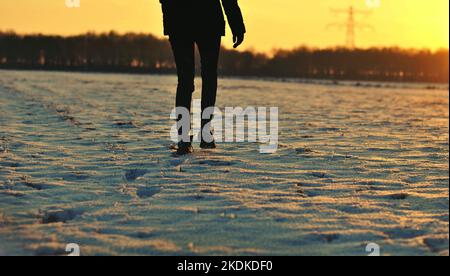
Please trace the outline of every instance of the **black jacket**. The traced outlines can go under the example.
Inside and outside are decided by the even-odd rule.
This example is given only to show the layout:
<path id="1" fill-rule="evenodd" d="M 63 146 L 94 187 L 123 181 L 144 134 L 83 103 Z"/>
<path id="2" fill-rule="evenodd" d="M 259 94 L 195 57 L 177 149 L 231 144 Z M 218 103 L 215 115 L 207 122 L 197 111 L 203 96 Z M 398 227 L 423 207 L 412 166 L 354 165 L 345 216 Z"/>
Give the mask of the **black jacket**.
<path id="1" fill-rule="evenodd" d="M 225 35 L 225 21 L 222 6 L 225 11 L 231 29 L 234 34 L 243 33 L 246 31 L 241 11 L 238 4 L 238 0 L 160 0 L 162 7 L 164 19 L 164 34 L 171 36 L 188 36 L 192 37 L 199 36 L 221 36 Z"/>

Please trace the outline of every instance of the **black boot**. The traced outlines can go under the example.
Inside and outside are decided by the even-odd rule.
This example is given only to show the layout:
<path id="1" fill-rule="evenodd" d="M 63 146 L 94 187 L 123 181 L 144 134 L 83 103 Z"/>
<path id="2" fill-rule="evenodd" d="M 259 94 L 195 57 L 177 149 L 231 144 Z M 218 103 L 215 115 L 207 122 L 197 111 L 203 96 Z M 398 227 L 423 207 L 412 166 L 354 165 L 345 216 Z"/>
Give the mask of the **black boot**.
<path id="1" fill-rule="evenodd" d="M 177 155 L 181 155 L 179 156 L 190 154 L 194 152 L 191 142 L 179 142 L 178 145 L 177 151 Z"/>
<path id="2" fill-rule="evenodd" d="M 217 147 L 215 141 L 209 142 L 201 141 L 200 147 L 203 149 L 216 149 Z"/>
<path id="3" fill-rule="evenodd" d="M 204 138 L 203 135 L 201 141 L 200 145 L 200 148 L 205 149 L 216 149 L 217 147 L 214 138 L 213 133 L 211 130 L 210 133 L 211 137 L 208 138 L 212 138 L 212 142 L 208 142 L 203 139 Z M 210 140 L 211 140 L 211 139 L 207 139 Z"/>

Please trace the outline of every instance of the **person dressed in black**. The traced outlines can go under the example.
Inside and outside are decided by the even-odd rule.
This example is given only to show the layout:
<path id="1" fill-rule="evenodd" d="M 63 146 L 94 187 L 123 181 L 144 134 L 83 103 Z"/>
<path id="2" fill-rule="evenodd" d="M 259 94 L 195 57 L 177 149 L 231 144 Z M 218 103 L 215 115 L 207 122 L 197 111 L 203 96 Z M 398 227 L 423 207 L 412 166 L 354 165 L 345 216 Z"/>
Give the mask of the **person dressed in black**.
<path id="1" fill-rule="evenodd" d="M 162 7 L 164 22 L 164 34 L 168 36 L 171 44 L 177 69 L 178 81 L 176 100 L 176 107 L 186 108 L 190 113 L 192 96 L 195 89 L 194 85 L 195 71 L 195 44 L 198 48 L 201 60 L 202 92 L 202 114 L 205 109 L 215 106 L 217 90 L 219 52 L 221 47 L 221 37 L 225 35 L 226 26 L 223 11 L 224 10 L 233 34 L 234 49 L 243 43 L 246 30 L 240 8 L 237 0 L 160 0 Z M 181 155 L 193 153 L 192 143 L 190 135 L 188 141 L 181 139 L 183 133 L 190 133 L 190 124 L 188 129 L 184 129 L 180 125 L 178 130 L 179 140 L 177 153 Z M 205 141 L 202 137 L 201 148 L 206 149 L 212 149 L 216 147 L 214 140 Z M 204 133 L 204 128 L 209 126 L 212 118 L 202 120 L 201 125 Z M 178 121 L 182 120 L 178 116 Z"/>

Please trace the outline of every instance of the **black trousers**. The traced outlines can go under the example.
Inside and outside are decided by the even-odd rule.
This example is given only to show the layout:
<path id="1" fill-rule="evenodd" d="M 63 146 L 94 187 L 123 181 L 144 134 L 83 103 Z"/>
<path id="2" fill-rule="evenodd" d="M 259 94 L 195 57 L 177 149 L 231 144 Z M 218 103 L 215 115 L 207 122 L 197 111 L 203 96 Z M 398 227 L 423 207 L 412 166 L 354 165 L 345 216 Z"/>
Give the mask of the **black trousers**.
<path id="1" fill-rule="evenodd" d="M 206 108 L 215 106 L 217 93 L 217 82 L 218 76 L 217 72 L 221 41 L 221 36 L 198 38 L 175 37 L 171 35 L 170 40 L 177 68 L 178 82 L 176 100 L 176 107 L 183 107 L 191 111 L 192 94 L 195 90 L 194 80 L 195 78 L 195 44 L 198 47 L 201 61 L 202 90 L 202 98 L 201 102 L 202 114 Z M 212 118 L 206 120 L 202 120 L 202 129 L 206 124 L 210 122 Z M 179 133 L 181 136 L 183 129 L 179 127 Z"/>

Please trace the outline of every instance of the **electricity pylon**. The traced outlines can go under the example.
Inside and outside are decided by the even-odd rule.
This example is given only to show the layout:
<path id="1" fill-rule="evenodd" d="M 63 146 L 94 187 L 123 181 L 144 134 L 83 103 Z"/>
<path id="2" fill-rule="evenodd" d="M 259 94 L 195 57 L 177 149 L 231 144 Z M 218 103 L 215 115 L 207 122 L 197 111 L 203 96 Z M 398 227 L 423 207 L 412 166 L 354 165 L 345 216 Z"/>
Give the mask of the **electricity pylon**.
<path id="1" fill-rule="evenodd" d="M 356 15 L 370 15 L 371 13 L 370 11 L 356 10 L 352 5 L 347 9 L 331 9 L 331 12 L 337 14 L 347 14 L 347 22 L 342 22 L 332 23 L 328 25 L 329 29 L 331 27 L 346 28 L 346 47 L 350 49 L 356 49 L 356 29 L 369 29 L 374 30 L 373 26 L 366 24 L 360 23 L 356 21 Z"/>

